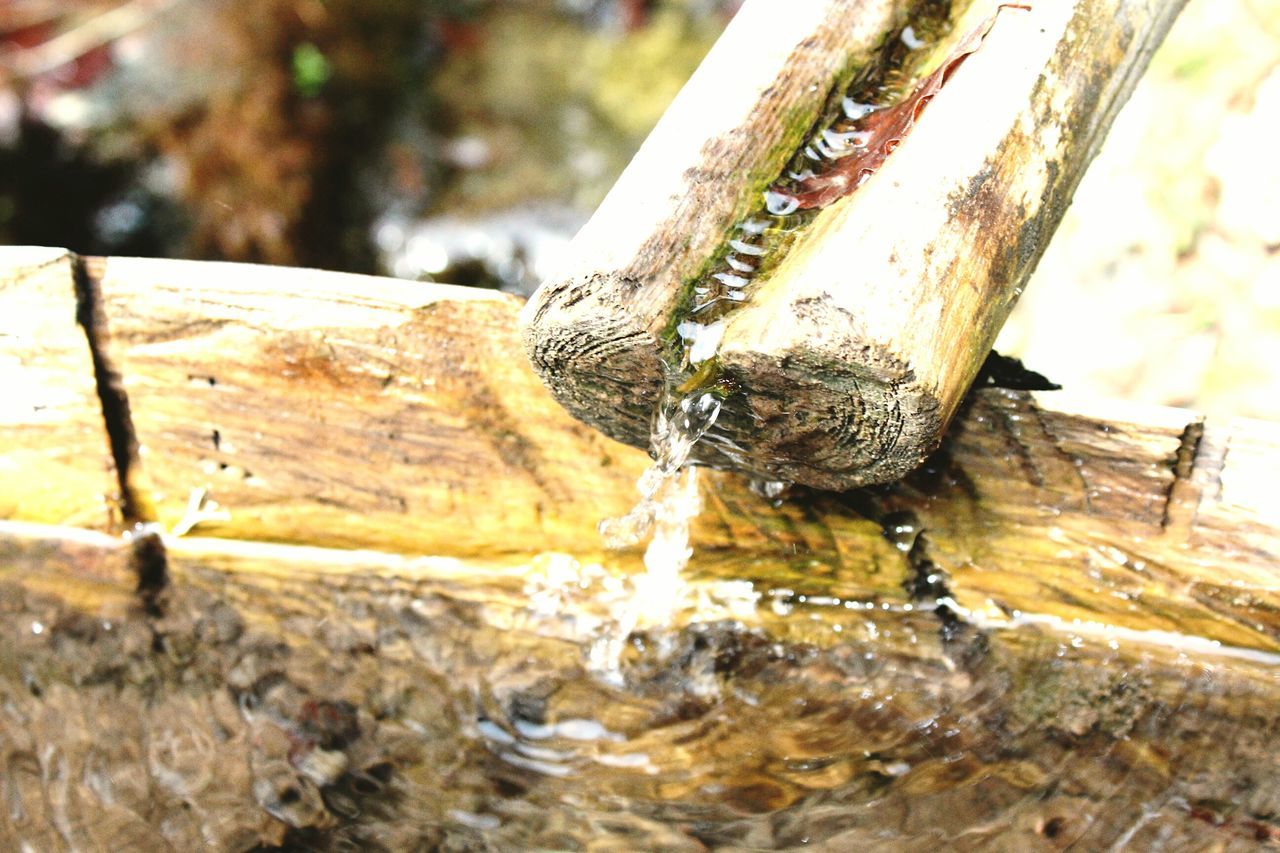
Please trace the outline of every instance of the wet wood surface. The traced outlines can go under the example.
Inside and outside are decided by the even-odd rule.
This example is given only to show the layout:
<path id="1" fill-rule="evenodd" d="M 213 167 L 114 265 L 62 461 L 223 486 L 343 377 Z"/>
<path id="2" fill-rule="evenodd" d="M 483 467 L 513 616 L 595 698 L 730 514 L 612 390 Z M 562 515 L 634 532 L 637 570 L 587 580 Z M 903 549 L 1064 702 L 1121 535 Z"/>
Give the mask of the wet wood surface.
<path id="1" fill-rule="evenodd" d="M 729 314 L 719 355 L 725 379 L 743 391 L 727 400 L 716 427 L 747 451 L 748 463 L 735 463 L 704 442 L 694 455 L 727 466 L 743 464 L 776 478 L 835 490 L 896 479 L 918 464 L 936 445 L 1033 269 L 1113 118 L 1182 6 L 1181 0 L 1065 0 L 1022 4 L 973 3 L 965 7 L 935 66 L 994 15 L 994 25 L 930 103 L 911 132 L 864 187 L 821 210 L 779 260 L 769 257 L 747 305 Z M 671 316 L 772 182 L 789 169 L 842 70 L 867 65 L 871 48 L 909 20 L 908 4 L 850 0 L 800 4 L 747 3 L 574 243 L 568 262 L 533 298 L 525 318 L 530 357 L 556 396 L 574 415 L 629 444 L 645 447 L 661 383 L 663 351 L 672 346 Z"/>
<path id="2" fill-rule="evenodd" d="M 601 436 L 570 418 L 542 387 L 519 354 L 515 298 L 473 290 L 312 271 L 135 259 L 90 259 L 85 265 L 103 325 L 94 335 L 127 395 L 136 453 L 129 474 L 161 529 L 217 539 L 363 549 L 410 556 L 524 558 L 555 551 L 605 561 L 595 525 L 630 508 L 645 455 Z M 869 600 L 947 599 L 976 619 L 1007 623 L 1033 615 L 1187 634 L 1247 648 L 1280 649 L 1277 511 L 1270 487 L 1277 475 L 1277 427 L 1249 421 L 1209 422 L 1187 411 L 1082 400 L 1065 393 L 985 388 L 972 393 L 941 452 L 899 484 L 836 494 L 798 489 L 779 502 L 761 498 L 736 474 L 712 473 L 702 479 L 705 510 L 693 527 L 694 570 L 729 577 L 760 561 L 801 595 L 808 584 L 834 582 L 840 595 Z M 43 488 L 76 497 L 70 505 L 102 506 L 120 495 L 103 476 L 106 436 L 78 444 L 65 440 L 85 433 L 84 407 L 28 430 L 4 463 L 15 466 L 37 447 L 64 460 L 63 474 L 42 469 Z M 30 480 L 6 479 L 7 519 L 64 525 L 66 505 L 19 501 Z M 37 374 L 46 394 L 84 387 L 85 358 L 61 372 Z M 10 280 L 71 274 L 65 265 L 11 268 Z M 73 307 L 54 286 L 31 289 L 63 307 L 68 334 L 77 332 Z M 118 533 L 128 525 L 101 512 L 80 526 Z"/>

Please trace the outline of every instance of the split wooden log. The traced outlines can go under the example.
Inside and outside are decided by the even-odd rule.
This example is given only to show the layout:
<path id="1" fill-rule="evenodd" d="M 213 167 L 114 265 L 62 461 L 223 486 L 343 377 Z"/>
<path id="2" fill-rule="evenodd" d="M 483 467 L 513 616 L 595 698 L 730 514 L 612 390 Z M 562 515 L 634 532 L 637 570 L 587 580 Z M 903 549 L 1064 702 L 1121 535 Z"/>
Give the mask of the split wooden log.
<path id="1" fill-rule="evenodd" d="M 696 461 L 830 489 L 893 480 L 918 465 L 937 444 L 1039 258 L 1104 134 L 1182 5 L 1181 0 L 1055 0 L 997 12 L 997 2 L 971 3 L 928 62 L 935 69 L 973 50 L 921 113 L 913 129 L 886 141 L 897 148 L 863 187 L 823 208 L 746 288 L 751 299 L 728 315 L 718 362 L 727 386 L 738 389 L 726 402 L 715 429 L 745 451 L 745 458 L 727 456 L 710 441 L 695 447 Z M 786 4 L 748 0 L 571 248 L 569 261 L 532 299 L 525 315 L 527 351 L 554 395 L 576 417 L 631 445 L 648 446 L 651 419 L 673 351 L 674 323 L 740 223 L 778 179 L 854 73 L 870 64 L 877 43 L 902 29 L 928 5 L 854 0 Z"/>
<path id="2" fill-rule="evenodd" d="M 550 552 L 637 569 L 637 554 L 604 554 L 594 528 L 601 518 L 629 510 L 645 456 L 579 425 L 556 404 L 518 354 L 517 299 L 488 292 L 359 276 L 263 267 L 114 258 L 87 260 L 84 287 L 97 306 L 99 359 L 123 378 L 138 453 L 129 472 L 165 529 L 231 540 L 364 549 L 409 556 L 478 557 L 507 566 L 525 565 Z M 693 577 L 750 580 L 759 588 L 891 606 L 938 600 L 982 624 L 1010 624 L 1038 618 L 1095 623 L 1136 631 L 1177 632 L 1243 648 L 1280 650 L 1280 512 L 1274 499 L 1280 428 L 1243 421 L 1207 423 L 1188 411 L 1083 401 L 1060 392 L 1021 392 L 992 388 L 973 393 L 942 450 L 920 471 L 896 485 L 839 494 L 799 491 L 777 504 L 754 494 L 737 475 L 716 472 L 703 479 L 704 513 L 693 525 Z M 25 465 L 33 447 L 72 460 L 83 451 L 90 471 L 103 472 L 106 437 L 73 443 L 87 428 L 82 407 L 54 410 L 19 443 L 5 444 L 4 465 Z M 47 340 L 58 340 L 57 320 L 77 335 L 74 303 L 62 298 L 72 266 L 63 264 L 61 284 L 46 271 L 20 265 L 1 276 L 49 302 L 28 310 L 50 319 Z M 47 488 L 99 507 L 115 490 L 103 477 L 89 481 L 76 465 L 38 468 Z M 9 519 L 50 524 L 67 520 L 63 505 L 21 501 L 30 481 L 11 475 L 0 486 Z M 52 400 L 84 388 L 88 360 L 34 373 Z M 0 361 L 18 363 L 30 340 L 0 338 Z"/>
<path id="3" fill-rule="evenodd" d="M 515 324 L 519 301 L 499 292 L 368 277 L 244 265 L 115 258 L 89 260 L 89 273 L 105 319 L 103 357 L 124 375 L 137 438 L 143 449 L 138 476 L 149 484 L 159 522 L 168 527 L 182 523 L 204 494 L 230 515 L 223 521 L 213 514 L 200 529 L 237 538 L 420 553 L 468 554 L 525 551 L 531 541 L 565 549 L 582 538 L 583 519 L 564 507 L 623 513 L 639 462 L 630 452 L 563 415 L 522 361 Z"/>

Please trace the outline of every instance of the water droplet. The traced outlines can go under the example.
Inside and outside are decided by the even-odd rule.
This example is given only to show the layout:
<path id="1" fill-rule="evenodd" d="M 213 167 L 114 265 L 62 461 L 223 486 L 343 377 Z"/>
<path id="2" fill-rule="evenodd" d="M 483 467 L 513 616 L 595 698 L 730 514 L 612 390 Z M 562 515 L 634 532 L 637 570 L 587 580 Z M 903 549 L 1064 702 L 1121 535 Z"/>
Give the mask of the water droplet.
<path id="1" fill-rule="evenodd" d="M 723 272 L 714 274 L 712 278 L 720 282 L 728 288 L 737 289 L 742 288 L 750 283 L 750 279 L 745 277 Z"/>
<path id="2" fill-rule="evenodd" d="M 799 199 L 792 195 L 774 190 L 768 190 L 764 196 L 766 208 L 774 216 L 787 216 L 799 209 L 800 204 Z M 763 250 L 757 250 L 747 254 L 763 254 Z"/>
<path id="3" fill-rule="evenodd" d="M 833 160 L 841 158 L 841 152 L 834 150 L 823 140 L 819 140 L 814 143 L 815 147 L 825 159 Z"/>
<path id="4" fill-rule="evenodd" d="M 791 485 L 788 481 L 770 480 L 760 478 L 753 478 L 750 482 L 750 487 L 753 492 L 767 499 L 773 500 L 781 496 Z"/>
<path id="5" fill-rule="evenodd" d="M 695 396 L 688 396 L 680 401 L 679 408 L 681 412 L 685 417 L 685 422 L 680 425 L 683 432 L 687 435 L 700 437 L 713 425 L 721 410 L 721 401 L 712 393 L 702 393 Z"/>
<path id="6" fill-rule="evenodd" d="M 825 130 L 822 134 L 824 142 L 834 151 L 846 151 L 858 148 L 865 148 L 872 135 L 869 131 L 853 131 L 842 133 L 831 130 Z"/>
<path id="7" fill-rule="evenodd" d="M 852 97 L 844 97 L 842 104 L 842 108 L 845 115 L 851 120 L 856 121 L 860 120 L 875 111 L 877 108 L 874 104 L 857 102 Z"/>
<path id="8" fill-rule="evenodd" d="M 744 241 L 735 239 L 730 241 L 730 246 L 736 251 L 746 255 L 758 257 L 763 255 L 767 252 L 763 247 L 757 246 Z M 798 207 L 798 200 L 796 203 Z"/>
<path id="9" fill-rule="evenodd" d="M 691 339 L 691 344 L 688 350 L 688 357 L 691 365 L 698 365 L 714 357 L 723 338 L 725 327 L 725 322 L 721 320 L 706 326 L 699 326 L 695 324 L 681 324 L 695 326 L 697 330 Z"/>
<path id="10" fill-rule="evenodd" d="M 917 519 L 911 512 L 904 511 L 891 513 L 883 519 L 882 528 L 884 535 L 896 548 L 904 553 L 910 551 L 919 533 L 919 527 Z"/>

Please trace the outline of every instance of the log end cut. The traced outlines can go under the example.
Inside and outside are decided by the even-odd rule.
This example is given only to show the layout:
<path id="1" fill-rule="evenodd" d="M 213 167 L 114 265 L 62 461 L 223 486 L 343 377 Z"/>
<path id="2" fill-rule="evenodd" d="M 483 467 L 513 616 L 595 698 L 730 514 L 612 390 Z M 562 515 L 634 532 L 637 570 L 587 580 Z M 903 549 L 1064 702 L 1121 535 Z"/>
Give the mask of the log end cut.
<path id="1" fill-rule="evenodd" d="M 713 430 L 693 449 L 693 462 L 828 490 L 839 490 L 897 479 L 915 468 L 941 442 L 947 405 L 908 365 L 883 349 L 834 333 L 849 326 L 821 316 L 808 318 L 826 331 L 784 353 L 728 341 L 718 355 L 728 384 L 739 392 L 730 396 Z M 648 450 L 651 426 L 662 385 L 663 366 L 657 337 L 629 311 L 621 310 L 614 297 L 628 285 L 615 276 L 607 280 L 556 283 L 541 290 L 526 307 L 522 317 L 525 348 L 533 367 L 558 402 L 576 418 L 619 441 Z"/>
<path id="2" fill-rule="evenodd" d="M 537 374 L 558 402 L 577 419 L 619 441 L 640 448 L 648 448 L 651 420 L 662 389 L 662 363 L 657 339 L 640 316 L 618 304 L 620 295 L 636 290 L 638 282 L 614 276 L 597 276 L 584 280 L 558 282 L 541 288 L 520 315 L 526 353 Z"/>
<path id="3" fill-rule="evenodd" d="M 763 353 L 753 347 L 730 345 L 720 354 L 727 377 L 743 391 L 728 402 L 719 426 L 730 440 L 747 451 L 747 464 L 737 464 L 760 477 L 830 490 L 840 490 L 898 479 L 919 465 L 941 443 L 944 407 L 935 393 L 918 381 L 910 367 L 861 342 L 855 348 L 830 339 L 817 346 L 812 344 L 788 353 Z"/>

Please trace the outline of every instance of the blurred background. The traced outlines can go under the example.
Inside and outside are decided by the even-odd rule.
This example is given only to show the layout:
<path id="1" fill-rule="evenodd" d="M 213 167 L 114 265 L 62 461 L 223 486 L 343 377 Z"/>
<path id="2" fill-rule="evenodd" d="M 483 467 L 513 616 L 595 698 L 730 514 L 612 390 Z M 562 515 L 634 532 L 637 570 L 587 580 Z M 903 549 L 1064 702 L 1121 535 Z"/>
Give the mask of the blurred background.
<path id="1" fill-rule="evenodd" d="M 742 0 L 0 0 L 0 243 L 59 245 L 82 252 L 269 262 L 531 292 L 611 184 Z M 997 346 L 1076 392 L 1280 420 L 1280 26 L 1280 0 L 1192 0 L 1116 124 Z"/>

